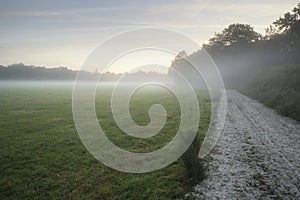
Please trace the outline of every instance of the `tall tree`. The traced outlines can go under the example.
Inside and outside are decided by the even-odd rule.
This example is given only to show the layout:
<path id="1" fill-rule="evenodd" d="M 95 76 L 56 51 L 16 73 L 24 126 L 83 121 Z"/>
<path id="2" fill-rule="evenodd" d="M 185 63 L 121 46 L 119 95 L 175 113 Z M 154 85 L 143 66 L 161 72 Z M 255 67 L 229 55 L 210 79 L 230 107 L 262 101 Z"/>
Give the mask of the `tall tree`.
<path id="1" fill-rule="evenodd" d="M 289 12 L 285 13 L 283 17 L 281 17 L 272 24 L 268 30 L 267 28 L 267 33 L 273 34 L 276 33 L 278 34 L 283 33 L 299 32 L 299 28 L 300 12 L 300 3 L 295 7 L 293 8 L 292 12 Z"/>
<path id="2" fill-rule="evenodd" d="M 300 2 L 296 7 L 295 6 L 291 12 L 289 12 L 285 13 L 284 16 L 273 22 L 267 30 L 266 28 L 266 39 L 270 41 L 272 43 L 277 43 L 279 47 L 280 47 L 282 52 L 295 52 L 294 58 L 295 57 L 296 57 L 300 49 Z"/>
<path id="3" fill-rule="evenodd" d="M 238 24 L 232 24 L 230 25 L 221 32 L 223 33 L 216 33 L 214 37 L 210 39 L 209 38 L 209 43 L 202 46 L 206 49 L 215 49 L 220 50 L 226 47 L 231 46 L 236 46 L 234 47 L 241 46 L 251 44 L 261 39 L 262 37 L 260 34 L 254 31 L 253 27 L 247 24 L 242 24 L 236 23 Z"/>

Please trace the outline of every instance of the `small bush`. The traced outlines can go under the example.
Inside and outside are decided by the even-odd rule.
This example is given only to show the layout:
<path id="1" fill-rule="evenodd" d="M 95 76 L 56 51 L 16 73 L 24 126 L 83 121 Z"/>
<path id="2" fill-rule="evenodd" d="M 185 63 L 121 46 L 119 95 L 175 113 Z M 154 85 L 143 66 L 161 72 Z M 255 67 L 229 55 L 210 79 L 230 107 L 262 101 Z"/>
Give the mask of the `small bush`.
<path id="1" fill-rule="evenodd" d="M 205 175 L 203 166 L 198 156 L 201 145 L 201 139 L 197 133 L 197 135 L 188 149 L 182 156 L 183 161 L 186 169 L 193 182 L 195 182 L 199 181 L 203 179 Z"/>
<path id="2" fill-rule="evenodd" d="M 244 93 L 254 99 L 258 100 L 267 106 L 272 108 L 279 113 L 286 116 L 290 117 L 299 121 L 300 119 L 300 106 L 299 102 L 300 94 L 300 65 L 289 65 L 277 66 L 264 69 L 260 71 L 257 74 L 256 78 L 250 86 L 242 91 Z"/>

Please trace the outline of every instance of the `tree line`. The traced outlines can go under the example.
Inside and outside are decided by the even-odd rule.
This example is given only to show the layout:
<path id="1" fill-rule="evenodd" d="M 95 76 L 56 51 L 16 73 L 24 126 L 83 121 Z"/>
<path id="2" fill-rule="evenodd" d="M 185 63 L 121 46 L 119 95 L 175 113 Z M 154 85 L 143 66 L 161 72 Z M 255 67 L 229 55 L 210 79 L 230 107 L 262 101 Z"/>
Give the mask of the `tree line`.
<path id="1" fill-rule="evenodd" d="M 248 24 L 242 24 L 238 23 L 232 24 L 227 27 L 220 33 L 216 33 L 213 37 L 209 39 L 208 43 L 203 45 L 200 50 L 188 56 L 184 51 L 178 53 L 171 65 L 171 69 L 176 69 L 187 75 L 189 80 L 196 80 L 200 78 L 195 76 L 194 71 L 184 61 L 185 57 L 191 59 L 200 65 L 206 65 L 203 61 L 203 51 L 207 51 L 214 61 L 220 70 L 224 80 L 226 87 L 231 88 L 238 89 L 247 85 L 253 80 L 254 72 L 262 68 L 266 68 L 270 66 L 288 64 L 295 64 L 300 63 L 300 3 L 290 12 L 287 12 L 281 17 L 273 22 L 266 30 L 265 36 L 256 32 L 252 26 Z M 0 80 L 74 80 L 76 76 L 77 71 L 73 71 L 64 67 L 60 67 L 51 69 L 43 67 L 31 66 L 27 66 L 23 64 L 15 64 L 7 66 L 0 66 Z M 156 73 L 137 72 L 130 76 L 134 79 L 149 79 L 162 80 L 167 79 L 163 75 Z M 107 73 L 103 75 L 103 79 L 109 81 L 118 80 L 123 74 Z M 87 80 L 97 77 L 98 73 L 85 72 Z M 170 69 L 169 75 L 172 74 Z"/>
<path id="2" fill-rule="evenodd" d="M 23 62 L 19 64 L 14 64 L 6 66 L 0 66 L 0 80 L 30 80 L 53 81 L 74 81 L 78 72 L 79 71 L 74 71 L 69 69 L 65 67 L 51 68 L 36 66 L 31 65 L 31 66 L 24 65 Z M 165 79 L 164 75 L 156 72 L 150 72 L 138 71 L 130 74 L 124 73 L 120 73 L 118 74 L 109 72 L 105 72 L 101 77 L 101 81 L 118 81 L 122 76 L 127 75 L 127 80 L 131 81 L 154 80 L 160 81 Z M 99 78 L 101 74 L 96 71 L 94 72 L 81 71 L 84 80 L 94 80 Z"/>
<path id="3" fill-rule="evenodd" d="M 251 25 L 237 23 L 231 24 L 220 33 L 216 33 L 213 37 L 209 39 L 208 43 L 203 45 L 200 50 L 190 55 L 186 55 L 184 51 L 179 53 L 172 63 L 171 67 L 182 72 L 190 79 L 198 79 L 193 71 L 193 70 L 184 60 L 185 58 L 189 59 L 198 64 L 201 69 L 205 64 L 203 55 L 203 51 L 207 51 L 214 61 L 222 74 L 225 84 L 227 88 L 240 89 L 247 86 L 253 79 L 256 75 L 256 71 L 276 65 L 293 64 L 300 64 L 300 3 L 290 11 L 292 12 L 287 12 L 281 17 L 273 22 L 266 30 L 265 34 L 263 35 L 255 31 Z"/>
<path id="4" fill-rule="evenodd" d="M 227 27 L 220 33 L 216 33 L 213 37 L 209 39 L 208 43 L 203 45 L 201 50 L 188 55 L 184 51 L 179 53 L 172 63 L 171 68 L 179 71 L 186 76 L 187 79 L 193 81 L 194 85 L 198 85 L 201 78 L 195 70 L 185 59 L 190 60 L 197 64 L 200 70 L 205 70 L 205 66 L 208 65 L 205 52 L 208 52 L 220 71 L 226 88 L 238 90 L 252 98 L 258 100 L 264 104 L 274 109 L 281 114 L 295 119 L 300 121 L 300 106 L 299 102 L 300 94 L 300 15 L 300 2 L 298 5 L 278 19 L 273 22 L 266 30 L 264 35 L 257 33 L 251 25 L 238 23 L 232 24 Z M 172 70 L 168 72 L 171 74 Z"/>

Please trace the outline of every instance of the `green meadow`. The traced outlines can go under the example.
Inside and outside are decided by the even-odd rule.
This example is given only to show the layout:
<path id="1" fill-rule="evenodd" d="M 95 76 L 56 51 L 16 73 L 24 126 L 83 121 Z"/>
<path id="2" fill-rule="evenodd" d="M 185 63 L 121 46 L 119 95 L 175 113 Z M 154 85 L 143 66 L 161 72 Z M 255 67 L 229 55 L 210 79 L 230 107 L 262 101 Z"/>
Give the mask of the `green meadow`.
<path id="1" fill-rule="evenodd" d="M 74 125 L 72 113 L 72 84 L 16 84 L 0 83 L 0 178 L 0 199 L 47 199 L 51 198 L 72 199 L 182 199 L 186 193 L 192 191 L 193 181 L 186 169 L 182 157 L 166 168 L 156 171 L 143 174 L 133 174 L 116 171 L 106 166 L 92 156 L 85 148 L 81 142 Z M 96 109 L 99 122 L 110 140 L 121 148 L 134 152 L 149 152 L 160 148 L 167 144 L 176 133 L 180 122 L 180 108 L 175 96 L 171 92 L 154 91 L 146 93 L 137 93 L 130 99 L 130 113 L 134 121 L 140 125 L 147 125 L 150 121 L 148 111 L 151 105 L 158 103 L 164 106 L 168 114 L 166 124 L 160 133 L 150 138 L 142 139 L 127 135 L 120 130 L 113 119 L 110 107 L 110 98 L 111 90 L 108 89 L 104 92 L 96 92 Z M 208 93 L 204 91 L 197 91 L 201 112 L 201 118 L 199 126 L 198 136 L 202 139 L 208 126 L 210 118 L 209 104 L 203 105 L 204 100 L 208 98 Z"/>

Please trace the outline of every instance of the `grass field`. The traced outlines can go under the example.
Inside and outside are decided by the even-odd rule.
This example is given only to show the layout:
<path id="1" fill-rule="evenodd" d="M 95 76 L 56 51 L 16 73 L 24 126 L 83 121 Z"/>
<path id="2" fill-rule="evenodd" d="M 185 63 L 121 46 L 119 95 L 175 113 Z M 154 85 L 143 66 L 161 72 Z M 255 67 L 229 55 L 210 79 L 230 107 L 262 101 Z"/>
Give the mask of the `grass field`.
<path id="1" fill-rule="evenodd" d="M 0 172 L 0 199 L 47 199 L 52 198 L 75 199 L 169 199 L 180 199 L 193 188 L 190 179 L 187 174 L 182 159 L 161 170 L 144 174 L 132 174 L 116 171 L 104 165 L 92 157 L 82 144 L 74 126 L 72 115 L 72 90 L 71 85 L 34 84 L 35 86 L 23 84 L 8 85 L 0 83 Z M 102 127 L 112 141 L 119 146 L 125 149 L 136 152 L 148 152 L 164 146 L 176 133 L 178 127 L 180 111 L 175 97 L 170 93 L 155 93 L 139 95 L 135 95 L 130 102 L 130 111 L 134 120 L 141 125 L 145 125 L 149 122 L 148 111 L 150 105 L 157 103 L 164 105 L 168 113 L 167 122 L 162 131 L 156 136 L 146 139 L 139 139 L 128 136 L 119 129 L 114 122 L 111 113 L 109 103 L 110 99 L 109 91 L 96 97 L 96 104 L 97 114 Z M 201 115 L 201 122 L 198 133 L 203 137 L 209 122 L 209 109 L 203 109 Z M 199 100 L 207 97 L 207 93 L 198 91 Z"/>

